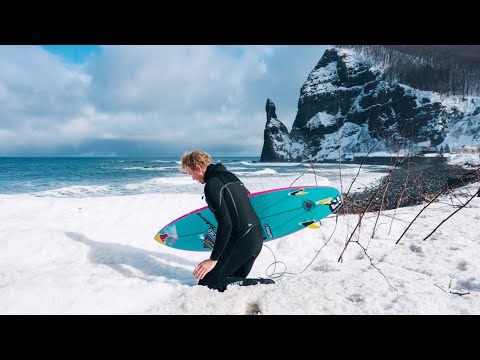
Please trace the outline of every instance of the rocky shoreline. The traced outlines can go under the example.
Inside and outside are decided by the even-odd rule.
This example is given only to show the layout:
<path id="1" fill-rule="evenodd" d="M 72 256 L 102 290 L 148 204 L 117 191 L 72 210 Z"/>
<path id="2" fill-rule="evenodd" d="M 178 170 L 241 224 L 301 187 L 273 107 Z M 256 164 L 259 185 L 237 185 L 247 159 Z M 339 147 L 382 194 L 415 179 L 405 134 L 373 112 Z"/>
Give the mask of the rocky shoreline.
<path id="1" fill-rule="evenodd" d="M 480 166 L 469 170 L 457 165 L 438 164 L 419 162 L 410 162 L 398 167 L 391 173 L 390 179 L 387 175 L 361 192 L 348 194 L 344 194 L 344 204 L 342 207 L 342 212 L 347 214 L 358 213 L 362 213 L 370 202 L 369 211 L 387 210 L 401 207 L 418 205 L 432 200 L 436 195 L 447 187 L 452 189 L 478 182 L 480 185 Z"/>

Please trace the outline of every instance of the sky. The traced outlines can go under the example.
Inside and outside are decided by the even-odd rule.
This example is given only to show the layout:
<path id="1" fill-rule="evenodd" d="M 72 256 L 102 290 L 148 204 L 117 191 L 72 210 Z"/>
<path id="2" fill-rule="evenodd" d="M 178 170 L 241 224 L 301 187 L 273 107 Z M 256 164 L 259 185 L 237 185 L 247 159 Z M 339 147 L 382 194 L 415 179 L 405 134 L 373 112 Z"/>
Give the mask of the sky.
<path id="1" fill-rule="evenodd" d="M 180 156 L 184 151 L 199 148 L 216 155 L 260 157 L 266 120 L 265 104 L 268 97 L 275 103 L 277 116 L 290 130 L 296 115 L 301 87 L 326 50 L 326 45 L 237 46 L 177 45 L 108 45 L 20 46 L 0 45 L 0 156 Z"/>
<path id="2" fill-rule="evenodd" d="M 480 315 L 480 197 L 471 197 L 479 190 L 477 182 L 441 197 L 423 212 L 399 241 L 401 235 L 424 205 L 384 211 L 377 220 L 377 213 L 368 213 L 362 220 L 359 231 L 353 232 L 359 220 L 359 215 L 341 215 L 322 219 L 320 229 L 306 229 L 266 243 L 248 277 L 274 277 L 275 284 L 244 287 L 230 286 L 223 293 L 197 285 L 192 273 L 197 264 L 209 256 L 209 252 L 192 252 L 169 248 L 158 243 L 153 238 L 157 231 L 172 220 L 205 204 L 200 195 L 202 186 L 197 194 L 146 194 L 81 198 L 42 197 L 26 194 L 0 196 L 0 314 L 143 314 L 290 315 L 342 315 L 469 314 Z M 375 178 L 372 173 L 361 171 L 357 183 L 368 184 Z M 428 239 L 424 240 L 435 228 L 470 198 L 469 203 L 441 225 Z M 337 179 L 333 183 L 320 177 L 318 185 L 340 186 Z M 246 176 L 245 184 L 253 193 L 262 190 L 252 185 Z M 272 176 L 269 183 L 288 182 L 284 177 Z M 313 185 L 313 176 L 302 178 L 302 185 Z M 352 240 L 339 260 L 347 240 L 353 235 Z"/>

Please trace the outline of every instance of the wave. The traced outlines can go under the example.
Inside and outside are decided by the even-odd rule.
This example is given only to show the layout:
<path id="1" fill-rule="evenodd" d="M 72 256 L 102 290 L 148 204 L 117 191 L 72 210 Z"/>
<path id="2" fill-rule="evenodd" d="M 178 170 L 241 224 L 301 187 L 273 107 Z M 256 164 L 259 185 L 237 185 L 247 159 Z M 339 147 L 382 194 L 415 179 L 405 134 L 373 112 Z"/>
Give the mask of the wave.
<path id="1" fill-rule="evenodd" d="M 230 171 L 235 172 L 241 170 L 247 170 L 250 168 L 244 167 L 229 167 L 231 166 L 227 167 L 227 170 Z"/>
<path id="2" fill-rule="evenodd" d="M 152 160 L 152 162 L 161 163 L 174 163 L 181 164 L 181 162 L 180 161 L 172 160 Z"/>
<path id="3" fill-rule="evenodd" d="M 134 166 L 130 167 L 126 167 L 121 169 L 124 170 L 132 170 L 151 171 L 161 171 L 178 170 L 178 167 L 170 166 L 158 167 L 152 166 L 154 167 L 144 166 Z"/>
<path id="4" fill-rule="evenodd" d="M 268 175 L 272 176 L 273 175 L 279 175 L 278 172 L 273 169 L 268 168 L 264 168 L 266 169 L 256 171 L 246 172 L 239 172 L 235 173 L 241 176 L 253 176 L 264 175 Z"/>
<path id="5" fill-rule="evenodd" d="M 203 191 L 203 186 L 188 177 L 167 177 L 163 178 L 155 178 L 135 183 L 103 185 L 76 185 L 36 192 L 31 194 L 38 197 L 65 197 L 70 198 L 95 197 L 110 196 L 129 195 L 145 193 L 198 193 Z"/>
<path id="6" fill-rule="evenodd" d="M 73 198 L 82 197 L 92 197 L 103 196 L 120 195 L 120 193 L 114 188 L 108 185 L 76 185 L 72 186 L 64 187 L 61 188 L 42 191 L 33 193 L 34 196 L 41 197 L 75 197 Z"/>
<path id="7" fill-rule="evenodd" d="M 240 161 L 239 163 L 244 165 L 260 167 L 291 167 L 305 165 L 301 163 L 283 162 L 256 162 L 244 161 Z"/>

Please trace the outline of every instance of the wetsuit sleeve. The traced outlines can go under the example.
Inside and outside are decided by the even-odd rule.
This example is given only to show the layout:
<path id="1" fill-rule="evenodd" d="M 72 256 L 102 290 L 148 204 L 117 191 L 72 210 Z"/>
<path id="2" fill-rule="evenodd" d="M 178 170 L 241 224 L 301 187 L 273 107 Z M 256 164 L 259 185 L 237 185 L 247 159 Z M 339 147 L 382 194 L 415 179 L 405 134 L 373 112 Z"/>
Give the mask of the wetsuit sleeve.
<path id="1" fill-rule="evenodd" d="M 223 186 L 222 182 L 212 179 L 205 188 L 205 198 L 210 209 L 213 213 L 217 221 L 218 225 L 214 247 L 210 257 L 213 260 L 218 260 L 225 248 L 230 238 L 232 230 L 232 223 L 228 208 L 221 192 Z"/>

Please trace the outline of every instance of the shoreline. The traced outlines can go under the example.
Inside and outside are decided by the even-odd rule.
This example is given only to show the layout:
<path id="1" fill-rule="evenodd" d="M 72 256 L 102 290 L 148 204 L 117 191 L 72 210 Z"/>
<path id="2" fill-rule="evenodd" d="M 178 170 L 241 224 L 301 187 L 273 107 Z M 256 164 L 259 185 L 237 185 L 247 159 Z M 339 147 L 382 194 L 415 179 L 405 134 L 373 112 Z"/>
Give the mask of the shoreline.
<path id="1" fill-rule="evenodd" d="M 474 183 L 479 183 L 480 188 L 480 166 L 469 170 L 459 165 L 455 165 L 428 163 L 407 162 L 402 166 L 397 167 L 391 174 L 390 181 L 386 175 L 375 183 L 367 186 L 363 191 L 350 194 L 344 194 L 344 200 L 343 213 L 348 214 L 357 214 L 362 213 L 367 206 L 369 206 L 369 212 L 394 209 L 398 207 L 408 207 L 423 204 L 432 200 L 440 192 L 444 190 L 445 194 L 454 189 Z"/>
<path id="2" fill-rule="evenodd" d="M 447 162 L 448 157 L 442 156 L 429 157 L 425 156 L 401 156 L 397 157 L 383 156 L 371 156 L 367 157 L 358 157 L 351 159 L 342 159 L 341 161 L 335 160 L 328 160 L 316 161 L 312 164 L 340 164 L 338 163 L 347 164 L 380 165 L 393 165 L 400 160 L 405 158 L 409 158 L 413 161 L 417 163 L 426 164 L 442 164 Z M 283 163 L 283 162 L 287 163 L 289 162 L 296 163 L 296 161 L 256 161 L 256 163 L 270 163 L 274 162 Z M 406 162 L 404 161 L 397 166 L 405 166 Z M 311 162 L 305 161 L 301 163 L 309 163 Z"/>

